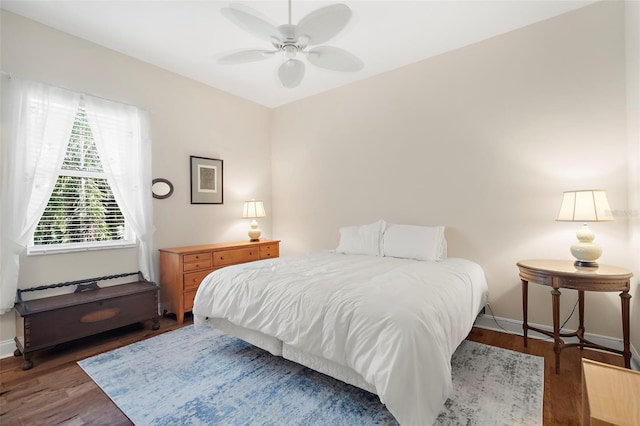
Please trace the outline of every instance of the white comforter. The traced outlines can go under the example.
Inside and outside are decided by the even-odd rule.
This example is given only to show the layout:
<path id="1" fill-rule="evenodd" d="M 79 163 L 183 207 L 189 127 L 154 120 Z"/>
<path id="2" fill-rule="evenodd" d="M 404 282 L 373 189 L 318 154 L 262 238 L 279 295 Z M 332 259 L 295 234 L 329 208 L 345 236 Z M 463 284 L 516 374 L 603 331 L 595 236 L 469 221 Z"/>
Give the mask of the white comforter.
<path id="1" fill-rule="evenodd" d="M 265 333 L 299 349 L 353 369 L 375 388 L 380 399 L 402 425 L 428 425 L 433 423 L 452 389 L 450 360 L 454 351 L 470 331 L 476 315 L 486 302 L 487 288 L 483 270 L 476 264 L 464 259 L 450 258 L 438 263 L 383 257 L 337 254 L 330 251 L 305 255 L 286 257 L 223 268 L 210 274 L 199 287 L 192 310 L 195 315 L 226 319 L 234 324 Z"/>

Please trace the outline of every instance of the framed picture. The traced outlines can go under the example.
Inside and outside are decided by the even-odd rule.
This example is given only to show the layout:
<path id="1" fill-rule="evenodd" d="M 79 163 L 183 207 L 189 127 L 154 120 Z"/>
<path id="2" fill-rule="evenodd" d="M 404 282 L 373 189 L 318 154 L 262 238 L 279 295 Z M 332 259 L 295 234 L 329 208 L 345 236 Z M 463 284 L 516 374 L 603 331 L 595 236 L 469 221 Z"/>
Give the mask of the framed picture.
<path id="1" fill-rule="evenodd" d="M 194 156 L 190 156 L 191 188 L 191 204 L 223 204 L 223 160 Z"/>

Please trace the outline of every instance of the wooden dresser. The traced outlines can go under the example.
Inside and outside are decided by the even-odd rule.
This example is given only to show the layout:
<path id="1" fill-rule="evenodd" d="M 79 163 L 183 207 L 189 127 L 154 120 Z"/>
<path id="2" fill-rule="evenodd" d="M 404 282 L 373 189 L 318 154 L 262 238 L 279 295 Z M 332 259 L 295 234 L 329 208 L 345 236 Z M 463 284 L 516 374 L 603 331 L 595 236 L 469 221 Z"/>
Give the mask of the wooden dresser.
<path id="1" fill-rule="evenodd" d="M 160 279 L 163 309 L 168 312 L 176 313 L 178 324 L 182 324 L 184 319 L 184 313 L 192 310 L 195 296 L 198 287 L 204 278 L 213 271 L 222 267 L 265 259 L 279 257 L 279 240 L 261 240 L 257 242 L 247 241 L 160 249 Z"/>

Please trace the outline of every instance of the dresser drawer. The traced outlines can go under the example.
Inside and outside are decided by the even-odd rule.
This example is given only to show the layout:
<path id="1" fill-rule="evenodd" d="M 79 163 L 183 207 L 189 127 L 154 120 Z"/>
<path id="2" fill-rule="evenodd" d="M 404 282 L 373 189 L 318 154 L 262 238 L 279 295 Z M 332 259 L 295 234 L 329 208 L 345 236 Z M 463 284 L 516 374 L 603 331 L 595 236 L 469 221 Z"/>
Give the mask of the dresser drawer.
<path id="1" fill-rule="evenodd" d="M 213 253 L 213 266 L 218 267 L 247 262 L 261 259 L 258 246 L 252 248 L 235 249 L 233 250 L 217 251 Z"/>
<path id="2" fill-rule="evenodd" d="M 212 265 L 210 253 L 201 253 L 203 254 L 186 255 L 184 256 L 183 267 L 183 271 L 186 272 L 204 269 L 209 269 Z M 190 262 L 187 262 L 187 258 L 189 258 Z M 196 256 L 200 258 L 196 260 Z"/>
<path id="3" fill-rule="evenodd" d="M 183 256 L 183 263 L 191 263 L 206 262 L 206 261 L 210 262 L 211 260 L 211 253 L 209 252 L 201 252 L 203 253 L 198 253 L 186 255 Z"/>
<path id="4" fill-rule="evenodd" d="M 271 258 L 275 258 L 279 257 L 279 245 L 277 244 L 271 244 L 267 245 L 264 245 L 260 246 L 260 258 L 263 259 Z"/>
<path id="5" fill-rule="evenodd" d="M 192 291 L 190 292 L 185 292 L 183 295 L 183 308 L 185 312 L 191 311 L 193 307 L 196 293 L 196 291 Z"/>
<path id="6" fill-rule="evenodd" d="M 196 290 L 202 281 L 212 270 L 206 270 L 202 271 L 189 273 L 184 274 L 184 291 Z"/>

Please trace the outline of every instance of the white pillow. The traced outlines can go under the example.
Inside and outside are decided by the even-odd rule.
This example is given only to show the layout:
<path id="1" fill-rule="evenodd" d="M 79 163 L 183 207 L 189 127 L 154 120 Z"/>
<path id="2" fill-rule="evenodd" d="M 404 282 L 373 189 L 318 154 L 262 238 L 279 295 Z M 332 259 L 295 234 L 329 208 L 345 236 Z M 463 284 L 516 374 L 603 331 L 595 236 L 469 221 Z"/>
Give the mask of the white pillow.
<path id="1" fill-rule="evenodd" d="M 409 225 L 387 224 L 383 239 L 383 255 L 393 257 L 414 259 L 418 260 L 439 261 L 444 260 L 447 256 L 447 246 L 444 234 L 444 226 L 417 226 Z"/>
<path id="2" fill-rule="evenodd" d="M 382 219 L 378 221 L 368 225 L 344 227 L 340 228 L 340 242 L 335 252 L 347 254 L 359 254 L 379 256 L 383 256 L 382 247 L 382 237 L 386 224 Z"/>

